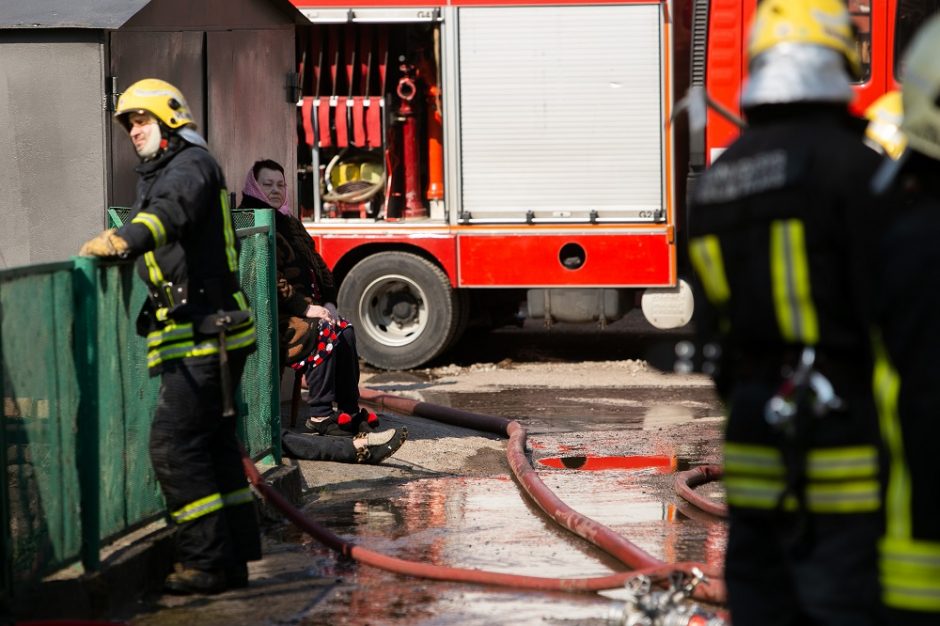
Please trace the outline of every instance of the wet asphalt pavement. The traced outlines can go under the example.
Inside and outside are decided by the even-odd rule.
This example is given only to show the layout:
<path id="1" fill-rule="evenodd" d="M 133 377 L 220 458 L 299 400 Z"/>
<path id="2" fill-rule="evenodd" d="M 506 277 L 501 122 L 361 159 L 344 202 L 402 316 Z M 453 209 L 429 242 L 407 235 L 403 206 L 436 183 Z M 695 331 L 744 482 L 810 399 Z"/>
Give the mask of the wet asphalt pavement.
<path id="1" fill-rule="evenodd" d="M 424 400 L 481 413 L 514 417 L 526 428 L 533 462 L 545 484 L 573 509 L 613 529 L 660 560 L 719 563 L 725 542 L 724 524 L 689 508 L 673 492 L 674 471 L 717 461 L 721 423 L 718 405 L 709 386 L 644 387 L 584 389 L 514 387 L 483 393 L 458 393 L 430 388 Z M 449 426 L 446 432 L 420 418 L 387 415 L 386 425 L 408 424 L 412 446 L 433 446 L 437 440 L 477 437 L 483 444 L 459 471 L 440 471 L 402 455 L 362 473 L 357 466 L 307 463 L 305 513 L 340 536 L 371 549 L 403 559 L 506 573 L 569 578 L 602 576 L 625 569 L 618 562 L 553 523 L 527 500 L 500 453 L 506 446 L 494 436 Z M 149 597 L 120 617 L 141 625 L 207 624 L 338 625 L 605 624 L 622 591 L 582 594 L 532 592 L 409 578 L 360 564 L 335 554 L 285 522 L 269 521 L 265 529 L 266 558 L 251 566 L 252 586 L 209 598 Z M 610 334 L 591 345 L 595 335 L 553 338 L 549 347 L 532 329 L 457 347 L 449 361 L 460 363 L 506 359 L 555 361 L 636 358 L 656 336 L 631 333 L 628 344 L 611 353 Z M 602 469 L 632 455 L 656 456 L 646 468 Z M 369 385 L 423 380 L 418 373 L 387 373 L 374 377 Z M 707 486 L 704 490 L 720 500 L 720 488 Z"/>

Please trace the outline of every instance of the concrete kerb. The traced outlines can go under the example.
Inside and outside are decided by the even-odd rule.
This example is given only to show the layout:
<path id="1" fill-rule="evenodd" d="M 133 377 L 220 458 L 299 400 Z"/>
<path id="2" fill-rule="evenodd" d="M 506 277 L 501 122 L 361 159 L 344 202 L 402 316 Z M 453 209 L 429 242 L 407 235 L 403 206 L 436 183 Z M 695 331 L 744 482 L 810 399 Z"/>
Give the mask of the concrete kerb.
<path id="1" fill-rule="evenodd" d="M 104 619 L 139 599 L 146 593 L 158 591 L 174 563 L 172 531 L 162 520 L 139 529 L 102 549 L 100 571 L 83 574 L 79 565 L 55 573 L 32 587 L 19 590 L 6 606 L 0 606 L 0 624 L 12 623 L 18 620 L 87 619 Z M 258 465 L 265 481 L 296 506 L 301 504 L 303 487 L 300 469 L 295 465 Z M 283 516 L 259 498 L 259 512 L 264 521 L 282 520 Z"/>

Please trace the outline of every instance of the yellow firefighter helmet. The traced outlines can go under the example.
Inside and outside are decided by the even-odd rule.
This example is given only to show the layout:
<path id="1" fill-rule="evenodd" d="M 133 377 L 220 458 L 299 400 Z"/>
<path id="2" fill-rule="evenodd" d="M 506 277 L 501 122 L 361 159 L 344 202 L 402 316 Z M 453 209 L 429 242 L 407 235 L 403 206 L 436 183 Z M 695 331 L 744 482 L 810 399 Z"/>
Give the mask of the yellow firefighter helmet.
<path id="1" fill-rule="evenodd" d="M 879 98 L 866 109 L 865 116 L 869 121 L 865 134 L 867 143 L 896 160 L 904 150 L 907 144 L 907 140 L 901 129 L 903 116 L 902 95 L 900 91 L 894 90 L 888 92 Z"/>
<path id="2" fill-rule="evenodd" d="M 160 79 L 148 78 L 137 81 L 126 89 L 119 98 L 114 116 L 124 127 L 128 127 L 127 119 L 129 114 L 136 112 L 148 112 L 170 129 L 177 129 L 184 126 L 195 124 L 192 114 L 182 93 L 173 85 Z"/>
<path id="3" fill-rule="evenodd" d="M 851 75 L 856 80 L 862 78 L 861 62 L 854 35 L 854 28 L 846 7 L 842 0 L 763 0 L 759 4 L 748 42 L 748 56 L 751 60 L 778 44 L 793 44 L 816 45 L 835 50 L 844 57 Z"/>

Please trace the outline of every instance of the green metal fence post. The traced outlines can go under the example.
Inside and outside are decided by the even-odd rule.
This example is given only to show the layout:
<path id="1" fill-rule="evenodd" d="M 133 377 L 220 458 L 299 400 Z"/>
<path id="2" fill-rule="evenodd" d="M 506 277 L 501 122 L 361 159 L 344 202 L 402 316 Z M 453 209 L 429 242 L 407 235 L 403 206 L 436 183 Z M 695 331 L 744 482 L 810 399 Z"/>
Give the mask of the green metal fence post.
<path id="1" fill-rule="evenodd" d="M 280 436 L 281 426 L 280 403 L 280 379 L 281 367 L 279 361 L 279 351 L 277 297 L 276 257 L 275 247 L 276 242 L 274 210 L 255 210 L 255 226 L 264 226 L 268 228 L 267 238 L 268 242 L 266 259 L 267 263 L 268 287 L 268 300 L 270 304 L 270 318 L 273 327 L 271 369 L 271 386 L 270 394 L 272 453 L 277 464 L 281 463 L 282 459 L 281 440 Z"/>
<path id="2" fill-rule="evenodd" d="M 75 269 L 74 275 L 75 329 L 75 349 L 80 397 L 78 419 L 78 444 L 77 457 L 81 502 L 82 562 L 86 571 L 96 571 L 99 566 L 100 539 L 99 464 L 99 407 L 98 378 L 99 374 L 97 290 L 99 261 L 93 257 L 74 257 Z"/>

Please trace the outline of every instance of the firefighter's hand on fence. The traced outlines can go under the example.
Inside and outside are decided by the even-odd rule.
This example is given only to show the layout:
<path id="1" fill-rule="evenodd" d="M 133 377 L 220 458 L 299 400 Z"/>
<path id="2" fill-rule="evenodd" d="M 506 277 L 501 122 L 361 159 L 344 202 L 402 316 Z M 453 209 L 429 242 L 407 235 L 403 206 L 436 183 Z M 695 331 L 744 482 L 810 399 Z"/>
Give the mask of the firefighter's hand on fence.
<path id="1" fill-rule="evenodd" d="M 309 305 L 305 312 L 305 317 L 312 318 L 320 318 L 330 323 L 334 323 L 335 319 L 328 308 L 318 305 Z"/>
<path id="2" fill-rule="evenodd" d="M 129 246 L 124 239 L 116 235 L 116 229 L 109 229 L 102 232 L 97 236 L 83 244 L 80 249 L 79 256 L 113 257 L 123 257 L 127 256 Z"/>

